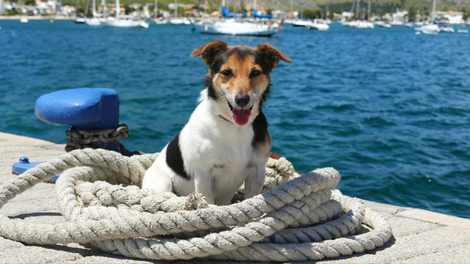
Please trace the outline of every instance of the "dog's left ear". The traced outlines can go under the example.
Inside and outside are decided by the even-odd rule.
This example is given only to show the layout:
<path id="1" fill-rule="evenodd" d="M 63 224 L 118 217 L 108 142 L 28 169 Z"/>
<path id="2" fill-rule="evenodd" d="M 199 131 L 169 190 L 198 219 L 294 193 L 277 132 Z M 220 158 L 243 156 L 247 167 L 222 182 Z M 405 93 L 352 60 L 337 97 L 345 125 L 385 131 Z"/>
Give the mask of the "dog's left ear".
<path id="1" fill-rule="evenodd" d="M 214 58 L 221 52 L 225 50 L 228 46 L 226 42 L 223 42 L 219 40 L 215 40 L 215 41 L 209 43 L 196 49 L 192 52 L 191 57 L 194 57 L 202 55 L 202 58 L 205 63 L 210 67 L 214 61 Z"/>
<path id="2" fill-rule="evenodd" d="M 291 63 L 292 61 L 290 58 L 281 52 L 273 46 L 267 43 L 263 43 L 265 44 L 259 44 L 257 45 L 257 49 L 265 55 L 267 56 L 267 61 L 270 65 L 271 66 L 271 70 L 275 68 L 278 64 L 280 60 L 287 61 L 285 62 Z"/>

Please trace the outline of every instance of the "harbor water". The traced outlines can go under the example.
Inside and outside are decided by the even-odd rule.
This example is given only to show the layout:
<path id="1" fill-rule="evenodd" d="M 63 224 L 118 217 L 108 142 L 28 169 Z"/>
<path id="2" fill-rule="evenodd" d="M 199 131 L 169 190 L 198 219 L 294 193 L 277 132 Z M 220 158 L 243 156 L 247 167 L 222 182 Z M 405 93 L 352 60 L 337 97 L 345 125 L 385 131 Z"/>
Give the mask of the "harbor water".
<path id="1" fill-rule="evenodd" d="M 272 74 L 272 87 L 270 96 L 264 107 L 273 141 L 272 151 L 286 157 L 298 171 L 304 172 L 323 167 L 334 167 L 343 175 L 339 187 L 344 194 L 384 203 L 421 208 L 462 217 L 470 218 L 470 92 L 470 34 L 444 33 L 437 35 L 416 34 L 412 28 L 398 26 L 390 28 L 360 29 L 348 28 L 338 24 L 331 25 L 330 30 L 323 32 L 285 26 L 282 33 L 266 38 L 203 35 L 193 31 L 191 26 L 152 25 L 147 29 L 123 29 L 96 27 L 76 24 L 71 20 L 56 21 L 40 20 L 21 23 L 17 20 L 0 20 L 0 131 L 33 137 L 64 144 L 66 127 L 50 125 L 38 119 L 34 114 L 35 100 L 41 95 L 59 90 L 84 87 L 114 88 L 120 96 L 120 121 L 130 126 L 130 138 L 121 140 L 127 149 L 158 153 L 184 125 L 197 104 L 199 93 L 204 87 L 201 79 L 208 69 L 200 57 L 190 58 L 192 50 L 215 39 L 226 41 L 230 45 L 240 44 L 254 46 L 259 43 L 269 42 L 292 59 L 292 63 L 281 62 Z"/>

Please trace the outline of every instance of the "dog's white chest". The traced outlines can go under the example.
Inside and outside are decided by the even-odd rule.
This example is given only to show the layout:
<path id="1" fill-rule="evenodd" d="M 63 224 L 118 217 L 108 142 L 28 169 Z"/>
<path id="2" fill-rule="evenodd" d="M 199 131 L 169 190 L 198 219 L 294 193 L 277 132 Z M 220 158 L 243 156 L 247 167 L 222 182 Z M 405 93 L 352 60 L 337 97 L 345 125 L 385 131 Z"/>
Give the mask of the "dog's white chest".
<path id="1" fill-rule="evenodd" d="M 195 181 L 210 181 L 210 185 L 213 190 L 214 201 L 219 204 L 224 203 L 228 203 L 234 194 L 247 178 L 250 175 L 256 174 L 259 167 L 263 168 L 266 161 L 266 157 L 260 157 L 253 149 L 252 144 L 254 133 L 253 128 L 250 124 L 242 127 L 236 126 L 219 117 L 213 118 L 207 117 L 207 112 L 201 113 L 200 109 L 196 109 L 188 123 L 181 132 L 180 141 L 180 147 L 185 166 L 189 175 L 192 175 L 190 184 L 183 184 L 182 180 L 179 180 L 174 189 L 181 195 L 186 195 L 194 191 L 194 186 L 199 184 Z"/>

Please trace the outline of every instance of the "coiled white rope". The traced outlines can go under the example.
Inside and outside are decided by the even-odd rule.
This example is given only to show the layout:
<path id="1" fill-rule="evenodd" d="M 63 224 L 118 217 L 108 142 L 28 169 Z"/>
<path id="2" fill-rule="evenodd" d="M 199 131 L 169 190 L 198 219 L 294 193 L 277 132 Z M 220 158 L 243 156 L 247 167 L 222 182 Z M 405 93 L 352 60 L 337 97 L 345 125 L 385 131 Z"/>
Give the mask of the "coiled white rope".
<path id="1" fill-rule="evenodd" d="M 200 195 L 194 194 L 187 197 L 178 197 L 172 193 L 156 194 L 152 191 L 139 188 L 146 170 L 153 162 L 158 154 L 127 157 L 115 152 L 103 150 L 84 149 L 73 151 L 29 170 L 0 187 L 0 207 L 29 188 L 57 174 L 62 173 L 56 183 L 56 189 L 60 203 L 59 210 L 68 222 L 55 224 L 26 222 L 0 215 L 0 236 L 30 244 L 87 243 L 104 251 L 135 258 L 159 260 L 189 259 L 196 258 L 227 259 L 245 261 L 293 261 L 312 260 L 349 255 L 380 247 L 390 239 L 392 232 L 390 225 L 378 214 L 365 208 L 359 200 L 342 195 L 337 191 L 332 191 L 340 181 L 339 173 L 332 168 L 318 169 L 298 177 L 289 161 L 282 158 L 278 160 L 270 159 L 267 165 L 266 180 L 262 194 L 228 206 L 208 205 Z M 369 226 L 372 230 L 358 235 L 363 224 Z M 237 195 L 243 197 L 243 188 Z"/>

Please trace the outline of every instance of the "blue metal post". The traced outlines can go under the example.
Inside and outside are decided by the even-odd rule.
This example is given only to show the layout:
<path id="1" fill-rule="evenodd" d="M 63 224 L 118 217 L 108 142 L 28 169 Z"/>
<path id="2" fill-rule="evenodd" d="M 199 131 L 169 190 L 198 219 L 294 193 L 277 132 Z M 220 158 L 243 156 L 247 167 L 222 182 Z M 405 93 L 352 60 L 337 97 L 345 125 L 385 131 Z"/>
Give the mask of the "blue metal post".
<path id="1" fill-rule="evenodd" d="M 65 90 L 58 91 L 43 95 L 37 99 L 36 103 L 35 112 L 36 116 L 45 122 L 57 125 L 65 125 L 74 126 L 77 130 L 96 131 L 94 130 L 116 129 L 119 125 L 119 97 L 115 90 L 103 88 L 79 88 L 75 89 Z M 119 151 L 119 142 L 112 143 L 92 142 L 94 148 L 104 148 L 110 150 Z"/>

